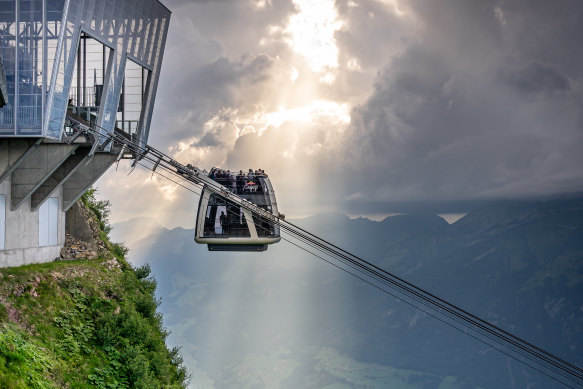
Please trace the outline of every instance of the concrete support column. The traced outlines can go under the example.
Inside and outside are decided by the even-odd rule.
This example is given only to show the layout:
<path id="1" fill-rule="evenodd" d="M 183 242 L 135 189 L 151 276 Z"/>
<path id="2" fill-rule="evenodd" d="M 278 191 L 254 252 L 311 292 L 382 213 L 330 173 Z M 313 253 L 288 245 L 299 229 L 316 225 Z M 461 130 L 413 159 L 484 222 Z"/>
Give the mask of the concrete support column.
<path id="1" fill-rule="evenodd" d="M 117 157 L 117 154 L 103 153 L 95 153 L 87 165 L 82 164 L 82 166 L 75 170 L 62 185 L 63 189 L 63 210 L 67 211 L 81 196 L 115 161 Z"/>
<path id="2" fill-rule="evenodd" d="M 38 188 L 48 179 L 51 175 L 79 146 L 74 144 L 50 143 L 41 143 L 35 150 L 27 154 L 25 158 L 12 173 L 11 178 L 11 209 L 15 210 Z"/>
<path id="3" fill-rule="evenodd" d="M 91 147 L 79 147 L 47 178 L 31 195 L 31 210 L 36 211 L 44 201 L 52 195 L 62 183 L 66 181 L 76 170 L 84 166 L 91 159 L 88 156 Z"/>

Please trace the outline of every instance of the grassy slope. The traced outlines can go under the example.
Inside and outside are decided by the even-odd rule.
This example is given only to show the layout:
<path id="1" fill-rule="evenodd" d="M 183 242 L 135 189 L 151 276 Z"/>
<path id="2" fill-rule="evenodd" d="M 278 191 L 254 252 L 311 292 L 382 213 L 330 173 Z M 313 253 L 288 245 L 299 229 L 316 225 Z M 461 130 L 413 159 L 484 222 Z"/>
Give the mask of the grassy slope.
<path id="1" fill-rule="evenodd" d="M 84 198 L 84 202 L 99 223 L 109 252 L 94 260 L 59 261 L 50 263 L 0 269 L 0 388 L 95 388 L 180 388 L 186 386 L 187 374 L 177 349 L 168 350 L 165 344 L 166 332 L 162 324 L 162 317 L 156 310 L 158 303 L 153 295 L 156 285 L 148 267 L 133 269 L 124 259 L 126 248 L 107 241 L 107 202 L 97 202 L 90 191 Z"/>

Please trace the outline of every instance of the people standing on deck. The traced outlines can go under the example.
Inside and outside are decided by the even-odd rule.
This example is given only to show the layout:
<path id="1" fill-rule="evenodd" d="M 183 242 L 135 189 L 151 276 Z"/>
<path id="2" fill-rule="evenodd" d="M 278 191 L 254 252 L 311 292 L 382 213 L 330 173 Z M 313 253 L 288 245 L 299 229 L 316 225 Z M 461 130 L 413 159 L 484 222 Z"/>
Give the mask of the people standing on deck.
<path id="1" fill-rule="evenodd" d="M 226 185 L 227 178 L 226 173 L 224 170 L 221 170 L 221 185 Z"/>
<path id="2" fill-rule="evenodd" d="M 242 170 L 240 170 L 236 177 L 236 183 L 237 193 L 240 194 L 242 193 L 244 185 L 245 185 L 245 178 L 244 174 Z"/>
<path id="3" fill-rule="evenodd" d="M 227 170 L 225 174 L 226 178 L 225 179 L 225 184 L 224 184 L 227 188 L 228 189 L 233 191 L 234 193 L 235 183 L 233 176 L 230 171 L 231 170 Z"/>
<path id="4" fill-rule="evenodd" d="M 268 178 L 268 176 L 263 169 L 258 169 L 254 170 L 250 168 L 246 174 L 241 170 L 236 174 L 231 173 L 230 170 L 225 170 L 216 168 L 212 168 L 208 176 L 220 184 L 226 187 L 231 191 L 241 194 L 248 180 L 254 180 L 263 177 Z"/>

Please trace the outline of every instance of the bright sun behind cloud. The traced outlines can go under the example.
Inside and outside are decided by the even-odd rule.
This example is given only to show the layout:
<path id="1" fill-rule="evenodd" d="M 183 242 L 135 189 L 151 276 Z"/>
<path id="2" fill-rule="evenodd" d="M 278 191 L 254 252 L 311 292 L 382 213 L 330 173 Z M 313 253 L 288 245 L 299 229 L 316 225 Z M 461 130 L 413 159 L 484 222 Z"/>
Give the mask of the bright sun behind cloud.
<path id="1" fill-rule="evenodd" d="M 313 71 L 320 73 L 338 68 L 338 48 L 333 34 L 342 27 L 342 22 L 340 19 L 333 0 L 293 0 L 294 4 L 297 8 L 299 12 L 293 15 L 290 19 L 286 31 L 290 37 L 287 42 L 294 51 L 304 56 Z"/>
<path id="2" fill-rule="evenodd" d="M 277 128 L 286 123 L 314 123 L 323 120 L 336 124 L 341 127 L 346 126 L 350 121 L 350 116 L 348 104 L 339 104 L 335 102 L 322 100 L 314 100 L 303 106 L 289 109 L 283 109 L 273 112 L 256 112 L 254 115 L 237 117 L 234 124 L 238 131 L 237 136 L 242 136 L 248 131 L 254 132 L 260 135 L 266 130 L 271 127 Z"/>

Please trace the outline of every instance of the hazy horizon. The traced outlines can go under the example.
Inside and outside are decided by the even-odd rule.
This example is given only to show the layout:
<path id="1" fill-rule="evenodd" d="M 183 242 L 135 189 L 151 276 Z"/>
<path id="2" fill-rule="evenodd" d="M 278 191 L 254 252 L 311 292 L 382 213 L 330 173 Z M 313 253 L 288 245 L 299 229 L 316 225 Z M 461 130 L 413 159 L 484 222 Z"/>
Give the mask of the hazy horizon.
<path id="1" fill-rule="evenodd" d="M 439 202 L 413 202 L 411 203 L 403 202 L 397 205 L 393 205 L 393 210 L 385 210 L 380 212 L 368 211 L 358 213 L 336 209 L 327 209 L 317 210 L 308 214 L 286 214 L 286 217 L 291 220 L 299 220 L 327 213 L 344 215 L 352 219 L 361 218 L 365 218 L 374 221 L 381 221 L 389 217 L 399 215 L 408 215 L 421 214 L 436 215 L 441 217 L 450 224 L 454 223 L 473 210 L 489 205 L 499 203 L 532 202 L 546 202 L 567 199 L 583 198 L 583 193 L 566 193 L 553 196 L 535 196 L 520 198 L 499 198 L 487 200 Z M 113 211 L 110 217 L 110 224 L 119 224 L 131 221 L 137 219 L 150 219 L 162 226 L 169 229 L 180 227 L 187 229 L 194 228 L 198 202 L 198 197 L 193 196 L 197 201 L 186 211 L 182 210 L 181 213 L 187 212 L 193 215 L 193 219 L 182 224 L 174 223 L 170 220 L 159 220 L 153 215 L 146 213 L 136 216 L 131 216 L 121 220 Z M 98 187 L 97 196 L 107 200 L 100 192 Z M 390 205 L 383 206 L 390 208 Z M 111 205 L 115 208 L 115 203 Z"/>

